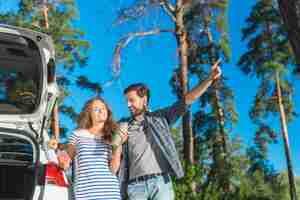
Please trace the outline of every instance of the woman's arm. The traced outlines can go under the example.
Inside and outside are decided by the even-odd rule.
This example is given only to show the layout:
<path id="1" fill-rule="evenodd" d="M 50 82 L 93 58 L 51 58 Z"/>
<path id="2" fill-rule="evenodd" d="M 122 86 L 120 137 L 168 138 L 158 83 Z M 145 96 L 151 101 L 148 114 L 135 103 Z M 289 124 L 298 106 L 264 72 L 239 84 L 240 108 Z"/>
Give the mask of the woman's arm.
<path id="1" fill-rule="evenodd" d="M 110 163 L 111 171 L 114 173 L 112 174 L 116 174 L 119 169 L 120 165 L 121 157 L 122 149 L 122 145 L 120 145 L 119 147 L 112 152 L 112 157 Z"/>

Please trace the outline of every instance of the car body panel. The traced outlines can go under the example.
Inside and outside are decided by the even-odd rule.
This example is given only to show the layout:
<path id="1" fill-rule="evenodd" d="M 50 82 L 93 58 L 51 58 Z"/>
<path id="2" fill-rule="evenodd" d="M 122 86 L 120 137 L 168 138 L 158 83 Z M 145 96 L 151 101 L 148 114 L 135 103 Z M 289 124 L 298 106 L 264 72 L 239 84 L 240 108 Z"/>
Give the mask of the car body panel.
<path id="1" fill-rule="evenodd" d="M 55 163 L 56 156 L 55 151 L 49 148 L 48 145 L 49 138 L 48 131 L 51 119 L 51 115 L 53 107 L 59 95 L 59 90 L 55 80 L 49 84 L 47 77 L 48 75 L 47 71 L 49 62 L 55 60 L 55 53 L 52 39 L 48 35 L 27 29 L 8 25 L 0 24 L 0 36 L 3 35 L 8 34 L 20 37 L 24 37 L 30 39 L 38 48 L 40 56 L 40 61 L 39 65 L 42 69 L 41 70 L 42 82 L 39 93 L 39 103 L 36 109 L 32 113 L 26 114 L 0 114 L 0 137 L 4 135 L 9 135 L 18 138 L 22 138 L 30 142 L 34 148 L 33 163 L 36 167 L 36 173 L 40 172 L 40 167 L 54 161 Z M 32 200 L 45 200 L 57 198 L 61 200 L 65 200 L 69 199 L 69 189 L 67 188 L 45 183 L 44 185 L 37 182 L 34 189 Z"/>

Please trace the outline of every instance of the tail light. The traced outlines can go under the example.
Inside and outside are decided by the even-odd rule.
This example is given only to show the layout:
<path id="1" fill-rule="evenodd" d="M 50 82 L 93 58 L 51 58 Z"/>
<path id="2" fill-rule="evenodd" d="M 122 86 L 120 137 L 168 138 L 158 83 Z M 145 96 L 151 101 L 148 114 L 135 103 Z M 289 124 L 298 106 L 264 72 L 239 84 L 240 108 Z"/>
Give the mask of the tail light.
<path id="1" fill-rule="evenodd" d="M 50 184 L 59 186 L 64 187 L 68 187 L 69 185 L 69 183 L 64 172 L 61 168 L 59 168 L 57 164 L 52 162 L 50 162 L 46 165 L 45 174 L 45 182 L 46 184 Z"/>

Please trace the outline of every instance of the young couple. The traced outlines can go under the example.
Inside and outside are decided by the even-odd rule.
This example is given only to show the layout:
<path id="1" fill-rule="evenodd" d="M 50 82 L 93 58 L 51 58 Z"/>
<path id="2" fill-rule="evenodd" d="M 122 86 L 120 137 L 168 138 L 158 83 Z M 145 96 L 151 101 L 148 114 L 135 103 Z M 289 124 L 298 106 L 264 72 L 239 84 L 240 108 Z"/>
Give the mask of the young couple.
<path id="1" fill-rule="evenodd" d="M 95 98 L 88 101 L 81 112 L 78 121 L 78 127 L 70 137 L 67 151 L 69 156 L 75 163 L 75 173 L 74 192 L 76 200 L 93 200 L 98 199 L 113 200 L 121 199 L 138 200 L 173 200 L 175 197 L 170 176 L 181 178 L 184 174 L 174 143 L 171 137 L 170 126 L 175 123 L 178 118 L 184 114 L 187 106 L 191 104 L 200 96 L 205 92 L 212 82 L 220 77 L 221 72 L 217 62 L 212 66 L 209 78 L 204 81 L 189 92 L 180 100 L 168 107 L 151 112 L 148 110 L 148 106 L 150 98 L 150 92 L 146 85 L 140 83 L 131 85 L 124 90 L 131 116 L 120 121 L 128 123 L 128 128 L 127 133 L 121 133 L 123 144 L 113 150 L 111 144 L 113 132 L 118 128 L 117 123 L 113 121 L 112 112 L 103 99 L 99 98 Z M 61 167 L 66 168 L 61 162 Z"/>

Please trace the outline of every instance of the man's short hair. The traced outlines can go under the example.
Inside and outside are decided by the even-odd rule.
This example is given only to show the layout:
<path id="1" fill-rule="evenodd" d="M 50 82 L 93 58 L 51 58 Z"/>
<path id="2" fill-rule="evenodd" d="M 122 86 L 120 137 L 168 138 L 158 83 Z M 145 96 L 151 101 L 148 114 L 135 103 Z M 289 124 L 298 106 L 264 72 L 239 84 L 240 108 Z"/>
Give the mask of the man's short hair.
<path id="1" fill-rule="evenodd" d="M 150 97 L 150 91 L 149 89 L 145 84 L 141 83 L 130 84 L 123 92 L 125 95 L 131 91 L 136 91 L 137 95 L 142 98 L 142 97 L 146 96 L 147 98 L 147 103 L 149 103 Z"/>

